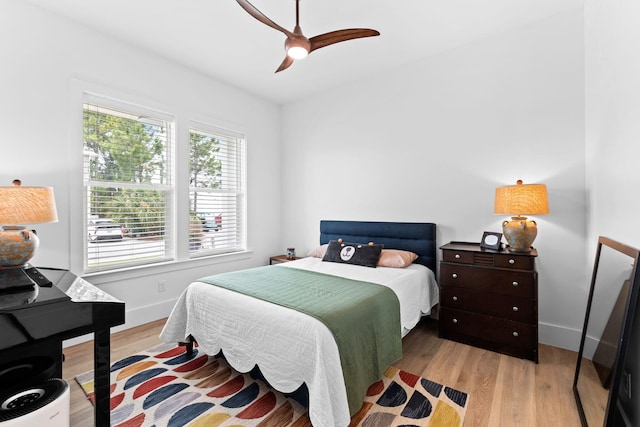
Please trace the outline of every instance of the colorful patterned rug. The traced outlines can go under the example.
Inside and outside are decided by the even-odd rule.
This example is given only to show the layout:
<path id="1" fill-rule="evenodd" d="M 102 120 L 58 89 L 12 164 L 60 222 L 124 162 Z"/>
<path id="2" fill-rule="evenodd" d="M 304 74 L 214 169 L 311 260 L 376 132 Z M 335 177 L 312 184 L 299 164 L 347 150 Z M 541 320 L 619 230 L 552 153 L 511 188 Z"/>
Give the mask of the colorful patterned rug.
<path id="1" fill-rule="evenodd" d="M 111 425 L 119 427 L 179 427 L 183 426 L 194 427 L 306 427 L 311 425 L 305 408 L 294 399 L 276 391 L 248 374 L 241 374 L 232 369 L 223 357 L 199 354 L 197 347 L 189 357 L 182 346 L 163 344 L 154 348 L 115 362 L 111 368 Z M 413 426 L 447 427 L 462 426 L 468 402 L 467 394 L 390 366 L 383 379 L 370 386 L 361 410 L 352 417 L 350 427 Z M 75 377 L 89 399 L 93 402 L 93 372 L 88 372 Z"/>

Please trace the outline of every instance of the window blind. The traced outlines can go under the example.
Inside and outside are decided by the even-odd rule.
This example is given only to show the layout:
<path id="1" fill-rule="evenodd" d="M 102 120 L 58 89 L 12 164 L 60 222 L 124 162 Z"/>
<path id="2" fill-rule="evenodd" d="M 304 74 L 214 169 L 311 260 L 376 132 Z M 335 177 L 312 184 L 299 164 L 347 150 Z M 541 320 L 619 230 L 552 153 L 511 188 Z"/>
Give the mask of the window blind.
<path id="1" fill-rule="evenodd" d="M 93 96 L 86 96 L 83 109 L 84 160 L 83 183 L 86 215 L 83 226 L 86 231 L 85 273 L 169 260 L 174 258 L 173 232 L 171 228 L 173 204 L 173 164 L 172 160 L 174 125 L 172 117 Z"/>
<path id="2" fill-rule="evenodd" d="M 189 128 L 190 160 L 189 191 L 190 195 L 189 216 L 190 220 L 189 251 L 191 257 L 239 251 L 245 249 L 244 217 L 245 195 L 245 166 L 245 157 L 244 138 L 239 134 L 212 127 L 206 128 L 201 125 Z"/>

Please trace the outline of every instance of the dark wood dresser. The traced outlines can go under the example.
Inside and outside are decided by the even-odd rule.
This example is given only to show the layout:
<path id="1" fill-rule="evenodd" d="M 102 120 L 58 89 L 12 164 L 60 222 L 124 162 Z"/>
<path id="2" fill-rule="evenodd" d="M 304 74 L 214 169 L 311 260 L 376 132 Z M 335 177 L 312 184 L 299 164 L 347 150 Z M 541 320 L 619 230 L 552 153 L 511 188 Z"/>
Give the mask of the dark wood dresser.
<path id="1" fill-rule="evenodd" d="M 515 253 L 508 250 L 498 251 L 482 250 L 478 244 L 457 242 L 452 242 L 441 247 L 443 252 L 440 264 L 440 309 L 439 331 L 440 337 L 514 356 L 538 362 L 538 335 L 537 272 L 535 268 L 535 258 L 538 252 L 534 249 L 528 253 Z"/>

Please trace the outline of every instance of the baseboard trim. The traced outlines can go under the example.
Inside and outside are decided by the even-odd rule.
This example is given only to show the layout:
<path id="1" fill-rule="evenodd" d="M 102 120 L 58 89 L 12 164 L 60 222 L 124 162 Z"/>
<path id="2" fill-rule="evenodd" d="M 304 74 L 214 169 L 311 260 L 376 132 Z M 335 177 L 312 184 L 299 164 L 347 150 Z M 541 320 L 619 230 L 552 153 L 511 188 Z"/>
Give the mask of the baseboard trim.
<path id="1" fill-rule="evenodd" d="M 582 332 L 582 330 L 575 329 L 562 326 L 543 323 L 539 323 L 539 342 L 543 344 L 549 345 L 577 352 L 579 348 Z"/>

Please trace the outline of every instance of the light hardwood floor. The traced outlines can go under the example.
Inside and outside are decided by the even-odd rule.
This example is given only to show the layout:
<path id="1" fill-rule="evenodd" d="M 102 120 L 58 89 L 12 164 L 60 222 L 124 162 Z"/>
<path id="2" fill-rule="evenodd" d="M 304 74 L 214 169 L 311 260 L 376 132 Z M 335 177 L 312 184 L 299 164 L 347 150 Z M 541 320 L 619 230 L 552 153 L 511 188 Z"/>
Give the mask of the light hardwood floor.
<path id="1" fill-rule="evenodd" d="M 437 321 L 430 319 L 425 319 L 403 339 L 403 358 L 394 365 L 400 368 L 435 381 L 469 393 L 470 399 L 464 426 L 550 427 L 554 426 L 577 427 L 581 426 L 572 391 L 572 384 L 577 353 L 546 345 L 540 345 L 539 364 L 438 338 Z M 93 425 L 93 407 L 73 378 L 77 375 L 92 369 L 93 353 L 92 341 L 65 348 L 64 377 L 71 387 L 71 427 L 85 427 Z M 152 347 L 160 342 L 158 338 L 165 319 L 112 334 L 112 362 L 121 358 Z"/>

